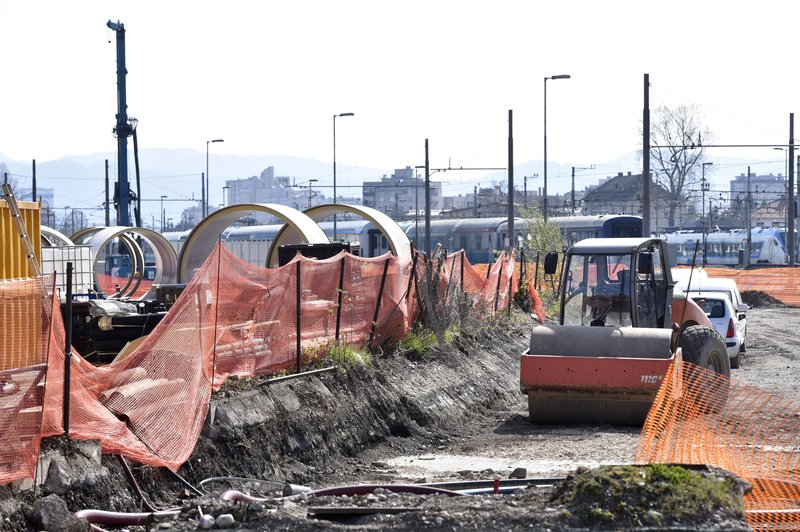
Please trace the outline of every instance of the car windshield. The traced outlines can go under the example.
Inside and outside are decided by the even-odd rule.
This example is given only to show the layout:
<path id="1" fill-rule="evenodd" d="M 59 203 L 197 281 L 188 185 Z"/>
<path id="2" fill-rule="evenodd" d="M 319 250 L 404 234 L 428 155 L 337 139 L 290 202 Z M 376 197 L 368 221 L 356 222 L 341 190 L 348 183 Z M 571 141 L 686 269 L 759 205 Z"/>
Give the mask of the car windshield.
<path id="1" fill-rule="evenodd" d="M 566 272 L 564 298 L 562 309 L 564 313 L 563 324 L 568 325 L 623 326 L 631 325 L 630 281 L 631 255 L 588 254 L 571 256 Z"/>

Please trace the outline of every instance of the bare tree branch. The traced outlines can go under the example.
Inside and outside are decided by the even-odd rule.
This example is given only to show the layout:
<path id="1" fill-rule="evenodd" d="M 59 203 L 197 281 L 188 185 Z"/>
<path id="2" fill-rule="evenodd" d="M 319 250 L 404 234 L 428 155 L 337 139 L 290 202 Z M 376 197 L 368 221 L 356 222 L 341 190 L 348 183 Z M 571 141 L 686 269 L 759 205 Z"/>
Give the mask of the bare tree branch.
<path id="1" fill-rule="evenodd" d="M 668 224 L 672 227 L 675 223 L 675 211 L 682 201 L 693 195 L 693 190 L 700 180 L 695 168 L 700 168 L 705 159 L 705 150 L 701 144 L 711 141 L 712 133 L 702 123 L 702 118 L 696 106 L 683 105 L 673 109 L 663 106 L 656 109 L 651 124 L 651 141 L 654 146 L 668 146 L 661 148 L 651 148 L 652 169 L 655 182 L 666 189 L 670 195 L 670 202 L 668 214 Z"/>

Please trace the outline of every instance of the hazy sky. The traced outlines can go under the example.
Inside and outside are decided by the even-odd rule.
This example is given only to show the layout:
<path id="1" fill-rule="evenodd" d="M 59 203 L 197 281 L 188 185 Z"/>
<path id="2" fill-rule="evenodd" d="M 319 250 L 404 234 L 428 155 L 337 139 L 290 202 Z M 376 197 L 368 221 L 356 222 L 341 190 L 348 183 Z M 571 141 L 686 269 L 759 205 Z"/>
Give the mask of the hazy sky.
<path id="1" fill-rule="evenodd" d="M 800 6 L 792 1 L 483 1 L 457 0 L 351 1 L 53 1 L 0 3 L 0 48 L 3 52 L 0 99 L 0 152 L 10 159 L 44 161 L 64 156 L 116 150 L 112 129 L 116 114 L 115 34 L 105 26 L 108 19 L 123 21 L 127 32 L 128 113 L 139 120 L 139 148 L 192 148 L 204 152 L 206 139 L 225 138 L 212 149 L 215 154 L 293 155 L 327 161 L 332 160 L 332 115 L 352 111 L 356 116 L 337 119 L 337 158 L 340 164 L 390 169 L 424 163 L 424 139 L 430 139 L 431 166 L 506 167 L 509 108 L 514 111 L 515 162 L 543 159 L 543 77 L 570 73 L 572 79 L 547 81 L 548 160 L 563 164 L 586 165 L 610 162 L 639 148 L 644 73 L 651 74 L 651 107 L 696 104 L 719 144 L 787 144 L 790 112 L 800 111 L 797 25 Z M 782 171 L 784 154 L 768 149 L 711 150 L 711 155 L 775 161 L 770 171 Z"/>

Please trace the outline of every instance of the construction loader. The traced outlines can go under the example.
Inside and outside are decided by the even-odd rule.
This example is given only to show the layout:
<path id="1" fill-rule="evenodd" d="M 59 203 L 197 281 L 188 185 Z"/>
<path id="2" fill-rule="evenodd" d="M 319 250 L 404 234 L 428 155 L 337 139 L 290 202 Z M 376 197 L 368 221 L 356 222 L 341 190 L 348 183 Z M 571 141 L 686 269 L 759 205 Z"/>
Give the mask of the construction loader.
<path id="1" fill-rule="evenodd" d="M 521 355 L 520 390 L 528 396 L 530 419 L 540 423 L 602 422 L 620 425 L 639 425 L 643 422 L 670 364 L 682 360 L 696 364 L 716 373 L 730 377 L 730 365 L 724 342 L 699 306 L 679 290 L 674 290 L 665 240 L 653 238 L 592 238 L 577 242 L 566 254 L 559 286 L 560 304 L 559 325 L 538 325 L 533 328 L 529 348 Z"/>

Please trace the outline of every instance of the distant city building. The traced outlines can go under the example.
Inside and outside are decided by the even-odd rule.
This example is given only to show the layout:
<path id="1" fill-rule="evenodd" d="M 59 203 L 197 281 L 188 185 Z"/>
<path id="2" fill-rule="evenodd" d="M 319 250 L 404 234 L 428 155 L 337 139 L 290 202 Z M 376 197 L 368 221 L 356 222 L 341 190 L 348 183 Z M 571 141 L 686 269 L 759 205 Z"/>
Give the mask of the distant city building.
<path id="1" fill-rule="evenodd" d="M 584 197 L 581 214 L 588 215 L 615 214 L 642 215 L 642 201 L 643 181 L 642 174 L 623 173 L 619 172 L 616 176 L 603 179 L 598 186 L 588 187 Z M 651 181 L 650 190 L 650 197 L 652 227 L 654 231 L 667 225 L 670 196 L 668 190 Z M 682 225 L 685 217 L 689 215 L 686 202 L 682 202 L 676 209 L 676 224 Z"/>
<path id="2" fill-rule="evenodd" d="M 247 203 L 270 203 L 288 206 L 302 211 L 312 206 L 328 202 L 319 189 L 315 188 L 316 181 L 295 183 L 295 179 L 288 176 L 275 176 L 274 167 L 268 167 L 260 175 L 242 179 L 226 180 L 225 206 Z M 279 222 L 277 218 L 263 213 L 256 213 L 252 216 L 254 224 L 266 224 Z"/>
<path id="3" fill-rule="evenodd" d="M 18 201 L 32 201 L 38 203 L 41 198 L 40 212 L 41 224 L 49 227 L 56 228 L 56 211 L 54 207 L 54 188 L 47 188 L 37 187 L 36 193 L 38 197 L 32 198 L 32 188 L 20 188 L 14 191 Z"/>
<path id="4" fill-rule="evenodd" d="M 785 198 L 787 194 L 787 178 L 781 174 L 758 175 L 751 173 L 749 181 L 749 187 L 751 204 L 752 208 L 756 208 L 762 205 L 771 203 L 777 200 Z M 735 213 L 746 209 L 746 201 L 748 193 L 748 180 L 746 174 L 742 173 L 730 181 L 730 194 L 731 208 Z"/>
<path id="5" fill-rule="evenodd" d="M 374 208 L 385 213 L 394 219 L 399 220 L 413 215 L 416 210 L 424 213 L 425 207 L 425 178 L 415 176 L 414 169 L 408 166 L 403 169 L 396 169 L 391 177 L 383 176 L 380 181 L 367 181 L 362 184 L 363 205 Z M 441 182 L 430 181 L 431 211 L 440 211 L 443 207 L 442 191 Z"/>

